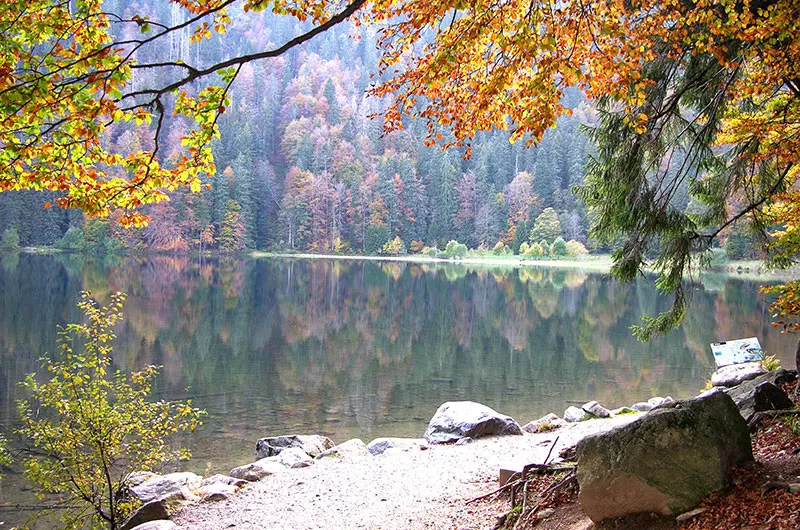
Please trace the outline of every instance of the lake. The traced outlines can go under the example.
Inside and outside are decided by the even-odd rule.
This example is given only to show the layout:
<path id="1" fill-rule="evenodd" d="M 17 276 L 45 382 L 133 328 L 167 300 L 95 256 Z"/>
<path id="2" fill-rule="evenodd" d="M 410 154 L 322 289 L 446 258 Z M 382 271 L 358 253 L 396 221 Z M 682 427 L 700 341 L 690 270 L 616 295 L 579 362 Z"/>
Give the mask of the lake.
<path id="1" fill-rule="evenodd" d="M 113 362 L 127 371 L 149 364 L 163 365 L 154 390 L 162 398 L 192 398 L 195 405 L 209 411 L 201 430 L 185 438 L 195 457 L 183 467 L 202 474 L 224 472 L 251 460 L 257 438 L 288 433 L 323 433 L 340 442 L 357 436 L 367 442 L 378 436 L 421 436 L 433 412 L 443 401 L 468 399 L 482 402 L 524 423 L 552 411 L 560 415 L 568 405 L 594 399 L 612 409 L 657 395 L 684 398 L 698 393 L 714 368 L 709 342 L 757 335 L 766 351 L 791 366 L 795 342 L 771 327 L 767 304 L 756 283 L 712 274 L 690 287 L 691 306 L 682 328 L 648 343 L 636 342 L 628 327 L 669 307 L 669 299 L 658 295 L 650 277 L 623 286 L 601 274 L 571 269 L 315 259 L 220 260 L 165 256 L 102 261 L 74 255 L 3 254 L 0 259 L 0 421 L 6 429 L 16 423 L 14 400 L 22 396 L 16 383 L 37 368 L 39 358 L 55 351 L 57 326 L 80 319 L 76 304 L 81 290 L 89 290 L 103 302 L 114 290 L 128 293 L 124 322 L 119 326 Z M 0 519 L 12 523 L 16 515 L 10 504 L 26 502 L 19 475 L 6 473 L 0 492 Z"/>

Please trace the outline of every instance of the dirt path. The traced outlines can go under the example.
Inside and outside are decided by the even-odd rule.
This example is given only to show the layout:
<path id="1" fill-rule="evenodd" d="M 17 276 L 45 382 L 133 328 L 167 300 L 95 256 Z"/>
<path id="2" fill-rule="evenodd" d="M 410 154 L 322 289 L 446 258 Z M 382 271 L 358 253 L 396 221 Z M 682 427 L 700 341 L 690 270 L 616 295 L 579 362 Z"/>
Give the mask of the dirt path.
<path id="1" fill-rule="evenodd" d="M 210 530 L 233 528 L 238 529 L 465 529 L 492 528 L 498 512 L 493 503 L 478 503 L 467 505 L 465 501 L 496 489 L 499 466 L 507 462 L 542 463 L 558 435 L 558 441 L 552 455 L 586 435 L 607 430 L 634 420 L 636 415 L 604 420 L 593 420 L 570 425 L 550 433 L 480 439 L 462 446 L 432 446 L 426 450 L 415 449 L 372 457 L 359 457 L 337 461 L 319 461 L 309 468 L 292 469 L 250 485 L 225 502 L 187 507 L 173 518 L 180 528 Z"/>

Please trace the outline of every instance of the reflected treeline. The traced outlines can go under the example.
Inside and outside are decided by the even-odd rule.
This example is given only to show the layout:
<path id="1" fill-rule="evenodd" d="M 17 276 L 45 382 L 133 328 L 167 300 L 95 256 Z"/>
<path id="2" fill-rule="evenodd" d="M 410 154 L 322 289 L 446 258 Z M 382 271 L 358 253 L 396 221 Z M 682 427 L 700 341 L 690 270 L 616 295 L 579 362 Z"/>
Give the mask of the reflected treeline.
<path id="1" fill-rule="evenodd" d="M 635 341 L 628 328 L 642 316 L 667 309 L 670 300 L 658 296 L 651 280 L 622 285 L 600 275 L 571 270 L 332 260 L 201 261 L 165 256 L 109 262 L 86 261 L 80 256 L 3 255 L 0 271 L 0 390 L 4 399 L 3 422 L 10 422 L 19 379 L 36 368 L 39 356 L 54 350 L 57 326 L 81 317 L 75 305 L 80 289 L 90 289 L 101 301 L 117 290 L 129 293 L 115 352 L 115 364 L 124 371 L 151 364 L 164 365 L 156 391 L 164 397 L 194 397 L 196 404 L 210 411 L 204 428 L 194 436 L 195 471 L 222 471 L 249 458 L 255 438 L 288 432 L 325 432 L 339 441 L 355 435 L 367 439 L 381 435 L 419 436 L 436 407 L 445 400 L 474 399 L 525 421 L 551 411 L 561 413 L 569 400 L 597 399 L 611 408 L 655 395 L 689 396 L 702 387 L 712 368 L 710 341 L 757 335 L 766 349 L 788 360 L 793 345 L 771 328 L 756 283 L 716 279 L 713 288 L 692 287 L 692 305 L 683 328 L 645 344 Z"/>

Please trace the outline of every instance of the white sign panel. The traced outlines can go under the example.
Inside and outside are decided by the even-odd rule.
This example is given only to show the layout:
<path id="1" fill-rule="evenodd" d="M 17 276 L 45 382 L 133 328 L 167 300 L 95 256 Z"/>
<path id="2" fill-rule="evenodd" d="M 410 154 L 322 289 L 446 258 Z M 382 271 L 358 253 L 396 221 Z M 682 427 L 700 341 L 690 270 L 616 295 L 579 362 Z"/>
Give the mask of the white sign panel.
<path id="1" fill-rule="evenodd" d="M 733 364 L 763 360 L 763 352 L 757 337 L 753 337 L 710 344 L 715 360 L 717 367 Z"/>

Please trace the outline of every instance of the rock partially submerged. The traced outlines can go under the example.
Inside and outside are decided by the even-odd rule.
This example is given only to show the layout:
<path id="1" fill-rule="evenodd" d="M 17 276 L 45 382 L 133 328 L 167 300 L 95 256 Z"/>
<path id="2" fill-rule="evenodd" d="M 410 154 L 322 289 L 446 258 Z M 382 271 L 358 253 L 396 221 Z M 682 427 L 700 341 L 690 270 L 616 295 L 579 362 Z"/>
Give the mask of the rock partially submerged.
<path id="1" fill-rule="evenodd" d="M 733 364 L 721 367 L 712 374 L 711 380 L 712 386 L 719 386 L 730 387 L 738 385 L 745 381 L 753 379 L 767 372 L 766 368 L 759 362 L 750 362 L 746 363 Z"/>
<path id="2" fill-rule="evenodd" d="M 327 437 L 319 435 L 284 435 L 275 437 L 268 437 L 260 439 L 256 442 L 256 447 L 255 456 L 256 460 L 278 455 L 287 448 L 298 448 L 307 453 L 310 457 L 314 457 L 335 445 L 333 441 Z"/>
<path id="3" fill-rule="evenodd" d="M 725 393 L 717 392 L 702 397 L 673 404 L 671 408 L 664 408 L 652 411 L 639 420 L 609 432 L 585 438 L 577 446 L 577 476 L 580 487 L 579 499 L 587 515 L 595 522 L 607 519 L 648 512 L 673 516 L 694 508 L 708 494 L 725 486 L 728 471 L 733 466 L 753 459 L 748 428 L 732 400 Z"/>
<path id="4" fill-rule="evenodd" d="M 521 435 L 522 431 L 520 426 L 513 418 L 500 414 L 489 407 L 472 401 L 460 401 L 458 402 L 446 402 L 440 406 L 430 421 L 424 437 L 429 443 L 447 443 L 468 437 L 475 438 L 491 435 Z"/>

